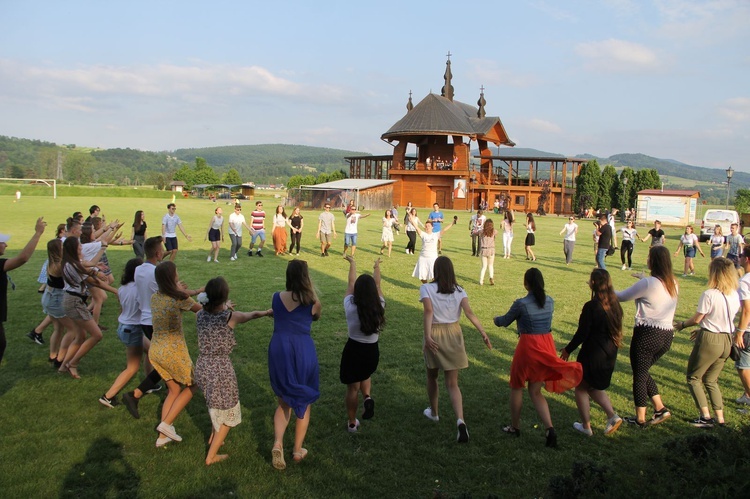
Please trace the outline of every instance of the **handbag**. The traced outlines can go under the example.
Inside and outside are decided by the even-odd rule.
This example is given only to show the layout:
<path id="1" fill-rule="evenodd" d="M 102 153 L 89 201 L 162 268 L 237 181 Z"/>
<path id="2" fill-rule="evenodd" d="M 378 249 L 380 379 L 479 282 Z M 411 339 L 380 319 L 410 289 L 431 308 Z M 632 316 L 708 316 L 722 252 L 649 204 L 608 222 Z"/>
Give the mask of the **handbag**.
<path id="1" fill-rule="evenodd" d="M 611 246 L 611 244 L 607 250 L 606 254 L 607 256 L 611 256 L 615 254 L 615 250 L 614 246 Z"/>
<path id="2" fill-rule="evenodd" d="M 732 341 L 730 352 L 730 357 L 733 361 L 738 362 L 740 358 L 742 350 Z M 745 331 L 743 334 L 743 342 L 745 346 L 744 351 L 750 351 L 750 331 Z"/>

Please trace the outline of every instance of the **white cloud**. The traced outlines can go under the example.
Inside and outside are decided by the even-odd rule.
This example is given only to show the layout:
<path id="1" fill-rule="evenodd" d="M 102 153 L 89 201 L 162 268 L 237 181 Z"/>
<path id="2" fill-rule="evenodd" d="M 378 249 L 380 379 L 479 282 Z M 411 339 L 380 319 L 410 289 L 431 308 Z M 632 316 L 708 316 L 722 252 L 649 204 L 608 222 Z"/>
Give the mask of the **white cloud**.
<path id="1" fill-rule="evenodd" d="M 588 61 L 587 66 L 591 70 L 617 72 L 627 72 L 657 69 L 660 65 L 659 58 L 655 52 L 646 46 L 637 43 L 615 39 L 581 43 L 576 46 L 575 50 L 577 54 Z"/>
<path id="2" fill-rule="evenodd" d="M 557 134 L 562 132 L 561 127 L 554 123 L 543 119 L 534 118 L 527 121 L 526 125 L 530 128 L 537 131 L 549 133 L 553 133 Z"/>
<path id="3" fill-rule="evenodd" d="M 632 15 L 637 14 L 640 10 L 640 5 L 636 1 L 632 0 L 600 0 L 607 6 L 614 10 L 619 14 L 624 15 Z"/>
<path id="4" fill-rule="evenodd" d="M 536 76 L 532 74 L 514 71 L 510 69 L 499 69 L 497 60 L 476 59 L 472 59 L 466 62 L 470 72 L 467 76 L 483 85 L 507 86 L 521 88 L 529 87 L 537 84 L 539 80 Z"/>
<path id="5" fill-rule="evenodd" d="M 719 114 L 723 117 L 735 122 L 741 122 L 750 120 L 750 98 L 735 98 L 731 99 L 728 99 L 723 106 L 719 108 Z"/>
<path id="6" fill-rule="evenodd" d="M 542 0 L 538 0 L 531 3 L 530 5 L 534 8 L 559 21 L 577 22 L 578 18 L 570 12 L 566 11 L 559 7 L 559 4 L 547 2 Z"/>
<path id="7" fill-rule="evenodd" d="M 745 0 L 656 0 L 655 5 L 663 21 L 662 25 L 657 28 L 656 33 L 663 36 L 688 41 L 692 44 L 703 45 L 715 43 L 735 37 L 745 35 L 750 18 L 750 3 Z"/>

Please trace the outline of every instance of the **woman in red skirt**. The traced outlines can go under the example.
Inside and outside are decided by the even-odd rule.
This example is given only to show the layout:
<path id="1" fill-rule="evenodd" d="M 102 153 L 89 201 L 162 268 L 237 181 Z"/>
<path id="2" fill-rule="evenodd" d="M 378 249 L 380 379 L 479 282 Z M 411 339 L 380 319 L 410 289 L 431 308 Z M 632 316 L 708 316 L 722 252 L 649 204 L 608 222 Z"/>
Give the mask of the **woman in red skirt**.
<path id="1" fill-rule="evenodd" d="M 552 423 L 547 401 L 540 391 L 543 385 L 547 391 L 561 393 L 577 386 L 582 379 L 582 365 L 576 362 L 566 362 L 557 357 L 557 352 L 551 332 L 551 327 L 554 304 L 553 299 L 545 294 L 543 277 L 538 268 L 531 268 L 526 271 L 524 278 L 524 286 L 528 292 L 526 297 L 516 300 L 505 315 L 495 317 L 494 322 L 497 327 L 506 327 L 516 321 L 519 341 L 512 360 L 510 381 L 511 393 L 510 403 L 511 415 L 511 424 L 502 429 L 506 433 L 520 436 L 520 419 L 523 391 L 528 381 L 529 395 L 546 430 L 546 447 L 556 447 L 557 437 Z"/>

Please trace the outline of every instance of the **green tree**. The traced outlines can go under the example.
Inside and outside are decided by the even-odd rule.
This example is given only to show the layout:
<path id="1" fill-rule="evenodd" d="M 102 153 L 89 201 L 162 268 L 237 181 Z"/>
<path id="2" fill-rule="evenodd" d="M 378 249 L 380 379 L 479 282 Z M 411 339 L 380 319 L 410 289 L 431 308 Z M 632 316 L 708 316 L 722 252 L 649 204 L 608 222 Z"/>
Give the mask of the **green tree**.
<path id="1" fill-rule="evenodd" d="M 639 191 L 646 189 L 661 189 L 661 180 L 658 173 L 655 169 L 640 169 L 635 174 L 634 188 L 636 193 Z"/>
<path id="2" fill-rule="evenodd" d="M 612 194 L 616 190 L 617 173 L 613 165 L 609 164 L 604 167 L 600 177 L 598 198 L 597 205 L 598 208 L 605 211 L 610 211 L 612 207 L 616 207 L 619 205 L 618 198 Z"/>
<path id="3" fill-rule="evenodd" d="M 222 178 L 223 183 L 231 185 L 235 185 L 242 184 L 242 180 L 240 174 L 235 168 L 232 168 L 224 174 Z"/>
<path id="4" fill-rule="evenodd" d="M 330 181 L 330 177 L 329 174 L 325 173 L 320 173 L 317 178 L 316 180 L 316 184 L 318 184 L 325 183 Z"/>
<path id="5" fill-rule="evenodd" d="M 299 187 L 301 185 L 305 184 L 305 178 L 301 175 L 295 175 L 291 177 L 290 177 L 286 184 L 287 188 L 287 189 L 291 189 Z"/>
<path id="6" fill-rule="evenodd" d="M 622 199 L 622 211 L 624 212 L 625 209 L 634 207 L 637 199 L 637 192 L 635 189 L 635 173 L 633 169 L 629 167 L 625 167 L 621 172 L 618 181 L 618 195 L 618 199 Z"/>
<path id="7" fill-rule="evenodd" d="M 63 166 L 64 177 L 67 181 L 79 184 L 89 183 L 91 179 L 91 172 L 94 168 L 95 162 L 94 158 L 90 154 L 79 152 L 70 152 L 66 157 Z"/>
<path id="8" fill-rule="evenodd" d="M 578 209 L 580 213 L 584 212 L 589 206 L 597 206 L 599 189 L 600 171 L 598 163 L 594 158 L 581 167 L 580 173 L 576 178 L 576 189 L 574 201 L 574 205 Z"/>
<path id="9" fill-rule="evenodd" d="M 750 189 L 738 189 L 735 194 L 734 205 L 735 209 L 739 213 L 750 213 Z"/>
<path id="10" fill-rule="evenodd" d="M 191 187 L 196 184 L 216 184 L 220 183 L 220 178 L 213 169 L 209 166 L 204 158 L 196 157 L 196 164 L 193 173 L 193 184 L 188 187 Z"/>
<path id="11" fill-rule="evenodd" d="M 328 181 L 333 181 L 346 179 L 347 177 L 347 173 L 343 170 L 340 169 L 329 174 L 329 178 Z"/>
<path id="12" fill-rule="evenodd" d="M 178 181 L 184 181 L 188 187 L 200 182 L 195 182 L 194 171 L 187 165 L 183 165 L 180 169 L 175 172 L 173 176 L 173 180 Z"/>

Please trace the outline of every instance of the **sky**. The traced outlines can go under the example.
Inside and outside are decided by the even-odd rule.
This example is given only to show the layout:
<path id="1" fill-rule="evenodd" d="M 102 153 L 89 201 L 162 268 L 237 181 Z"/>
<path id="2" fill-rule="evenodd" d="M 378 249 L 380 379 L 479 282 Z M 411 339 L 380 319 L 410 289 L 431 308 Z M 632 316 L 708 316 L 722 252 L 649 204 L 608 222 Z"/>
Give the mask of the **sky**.
<path id="1" fill-rule="evenodd" d="M 475 105 L 483 86 L 488 116 L 498 116 L 516 145 L 568 155 L 588 153 L 603 157 L 621 153 L 639 153 L 705 167 L 750 171 L 750 0 L 505 0 L 461 2 L 437 0 L 321 1 L 76 1 L 0 0 L 0 134 L 82 146 L 166 151 L 181 148 L 274 143 L 309 145 L 388 155 L 393 149 L 379 137 L 405 114 L 410 91 L 415 105 L 431 92 L 440 94 L 449 51 L 456 100 Z"/>

